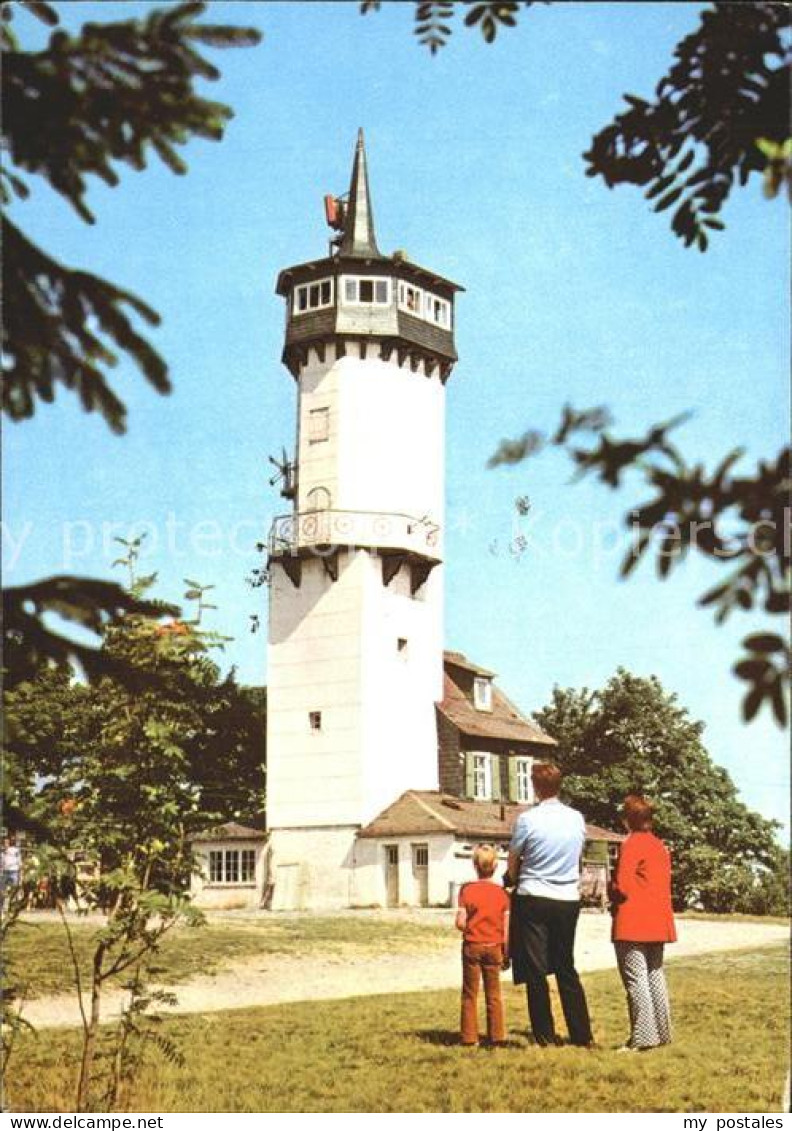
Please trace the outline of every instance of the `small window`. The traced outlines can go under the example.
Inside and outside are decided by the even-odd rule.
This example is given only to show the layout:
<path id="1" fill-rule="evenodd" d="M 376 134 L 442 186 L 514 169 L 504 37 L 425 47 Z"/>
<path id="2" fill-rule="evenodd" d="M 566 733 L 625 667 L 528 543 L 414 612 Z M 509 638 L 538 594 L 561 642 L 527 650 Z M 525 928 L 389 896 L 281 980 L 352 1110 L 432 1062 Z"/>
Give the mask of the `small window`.
<path id="1" fill-rule="evenodd" d="M 402 656 L 406 656 L 408 648 L 408 642 L 407 638 L 399 637 L 397 640 L 397 652 Z"/>
<path id="2" fill-rule="evenodd" d="M 415 867 L 428 867 L 429 861 L 429 850 L 428 845 L 423 844 L 413 845 L 414 859 Z"/>
<path id="3" fill-rule="evenodd" d="M 474 680 L 474 706 L 479 710 L 486 710 L 488 711 L 492 709 L 492 688 L 491 681 L 487 678 L 477 676 Z"/>
<path id="4" fill-rule="evenodd" d="M 331 494 L 325 487 L 319 486 L 309 491 L 306 496 L 307 509 L 310 511 L 320 511 L 330 509 L 331 501 Z"/>
<path id="5" fill-rule="evenodd" d="M 365 277 L 344 277 L 344 299 L 347 304 L 375 304 L 384 305 L 390 302 L 390 284 L 388 279 Z"/>
<path id="6" fill-rule="evenodd" d="M 398 865 L 399 861 L 399 852 L 398 845 L 387 845 L 385 848 L 386 861 L 388 865 L 393 866 Z"/>
<path id="7" fill-rule="evenodd" d="M 425 296 L 424 317 L 428 320 L 446 328 L 450 328 L 450 305 L 447 300 L 441 299 L 436 296 L 427 293 Z"/>
<path id="8" fill-rule="evenodd" d="M 329 408 L 320 408 L 310 410 L 309 415 L 309 443 L 316 443 L 329 440 Z"/>
<path id="9" fill-rule="evenodd" d="M 209 883 L 221 885 L 250 884 L 255 884 L 255 849 L 220 849 L 209 851 Z"/>
<path id="10" fill-rule="evenodd" d="M 473 795 L 475 800 L 489 800 L 492 795 L 492 767 L 490 755 L 482 754 L 473 754 Z"/>
<path id="11" fill-rule="evenodd" d="M 332 305 L 333 297 L 333 279 L 326 279 L 307 284 L 301 285 L 295 288 L 293 306 L 294 313 L 299 314 L 309 311 L 323 308 Z"/>
<path id="12" fill-rule="evenodd" d="M 516 761 L 516 775 L 517 793 L 516 800 L 521 803 L 530 803 L 533 799 L 533 793 L 531 777 L 531 758 L 518 758 Z"/>
<path id="13" fill-rule="evenodd" d="M 210 883 L 220 883 L 223 879 L 223 851 L 213 850 L 209 854 L 209 877 Z"/>
<path id="14" fill-rule="evenodd" d="M 240 882 L 244 883 L 252 883 L 255 879 L 255 850 L 251 849 L 243 849 L 241 853 Z"/>
<path id="15" fill-rule="evenodd" d="M 408 284 L 401 284 L 400 295 L 400 304 L 402 308 L 415 315 L 420 316 L 422 312 L 422 293 L 419 289 Z"/>
<path id="16" fill-rule="evenodd" d="M 322 715 L 321 711 L 311 711 L 309 714 L 309 720 L 311 731 L 320 731 L 322 728 Z"/>
<path id="17" fill-rule="evenodd" d="M 239 850 L 226 850 L 225 873 L 225 881 L 228 883 L 238 883 L 240 878 L 239 869 Z"/>

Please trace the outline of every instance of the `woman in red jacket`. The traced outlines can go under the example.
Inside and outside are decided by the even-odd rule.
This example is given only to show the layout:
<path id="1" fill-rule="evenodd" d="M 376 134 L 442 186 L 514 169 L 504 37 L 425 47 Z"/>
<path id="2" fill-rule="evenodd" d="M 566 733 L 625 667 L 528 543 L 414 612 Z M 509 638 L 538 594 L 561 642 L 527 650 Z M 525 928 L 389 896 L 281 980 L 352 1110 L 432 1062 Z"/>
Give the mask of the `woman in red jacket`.
<path id="1" fill-rule="evenodd" d="M 619 971 L 626 991 L 631 1029 L 629 1041 L 621 1051 L 644 1050 L 669 1043 L 671 1039 L 670 1014 L 663 964 L 664 943 L 676 941 L 671 898 L 671 865 L 667 847 L 651 832 L 653 805 L 640 796 L 630 795 L 625 800 L 621 815 L 630 833 L 623 843 L 611 891 L 613 914 L 612 939 L 614 943 Z"/>

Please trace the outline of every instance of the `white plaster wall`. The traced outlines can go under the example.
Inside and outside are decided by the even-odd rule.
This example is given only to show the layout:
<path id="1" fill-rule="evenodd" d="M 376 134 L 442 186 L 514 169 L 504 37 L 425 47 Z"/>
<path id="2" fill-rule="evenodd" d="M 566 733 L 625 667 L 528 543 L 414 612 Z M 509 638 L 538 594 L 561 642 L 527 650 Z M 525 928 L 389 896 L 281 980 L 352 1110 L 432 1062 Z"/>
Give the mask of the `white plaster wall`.
<path id="1" fill-rule="evenodd" d="M 206 908 L 259 907 L 266 880 L 266 844 L 260 840 L 236 840 L 230 841 L 215 840 L 211 842 L 201 842 L 193 845 L 193 858 L 198 870 L 191 875 L 190 891 L 196 906 Z M 209 851 L 218 849 L 252 849 L 256 852 L 255 863 L 255 879 L 253 884 L 209 884 Z"/>
<path id="2" fill-rule="evenodd" d="M 269 829 L 323 825 L 365 824 L 407 789 L 438 789 L 438 775 L 435 703 L 442 695 L 442 566 L 437 566 L 416 598 L 410 595 L 408 571 L 404 568 L 387 587 L 382 582 L 382 563 L 376 554 L 362 550 L 341 555 L 338 581 L 331 581 L 319 560 L 310 557 L 303 562 L 301 588 L 295 588 L 280 565 L 274 565 L 270 596 L 267 735 L 267 820 Z M 322 730 L 311 730 L 311 711 L 321 711 Z M 408 641 L 405 652 L 397 650 L 399 637 Z"/>
<path id="3" fill-rule="evenodd" d="M 365 551 L 342 555 L 337 582 L 330 581 L 319 559 L 309 558 L 303 562 L 301 588 L 295 588 L 280 565 L 274 565 L 270 593 L 267 736 L 267 828 L 360 824 L 363 795 L 361 733 L 362 604 L 369 557 Z M 309 712 L 321 711 L 322 730 L 311 730 Z"/>
<path id="4" fill-rule="evenodd" d="M 370 906 L 381 907 L 387 904 L 386 859 L 386 845 L 399 845 L 399 903 L 404 906 L 419 906 L 418 886 L 413 871 L 413 845 L 424 844 L 429 846 L 429 904 L 433 906 L 448 906 L 454 875 L 454 842 L 452 834 L 432 834 L 425 836 L 381 838 L 358 838 L 355 845 L 355 865 L 353 906 L 366 907 Z"/>
<path id="5" fill-rule="evenodd" d="M 435 702 L 442 696 L 442 590 L 439 566 L 432 572 L 420 600 L 410 596 L 408 571 L 404 567 L 388 586 L 382 584 L 381 562 L 371 557 L 365 586 L 361 637 L 362 683 L 361 738 L 364 754 L 361 822 L 367 823 L 407 789 L 428 790 L 439 789 Z M 399 652 L 396 640 L 401 637 L 407 641 L 405 652 Z"/>
<path id="6" fill-rule="evenodd" d="M 353 878 L 353 857 L 356 827 L 335 827 L 296 828 L 273 830 L 270 839 L 269 873 L 268 882 L 273 884 L 271 910 L 329 910 L 347 907 L 352 904 Z"/>
<path id="7" fill-rule="evenodd" d="M 422 365 L 414 373 L 407 362 L 399 367 L 394 353 L 388 363 L 372 355 L 379 347 L 371 342 L 365 361 L 359 357 L 358 343 L 349 342 L 346 356 L 336 360 L 333 345 L 328 345 L 323 363 L 313 349 L 299 379 L 298 442 L 299 478 L 298 511 L 308 510 L 308 494 L 319 485 L 330 491 L 332 510 L 402 513 L 429 520 L 441 527 L 434 555 L 440 557 L 444 506 L 444 387 L 437 373 L 428 378 Z M 312 410 L 326 407 L 329 411 L 329 440 L 311 443 L 309 420 Z"/>

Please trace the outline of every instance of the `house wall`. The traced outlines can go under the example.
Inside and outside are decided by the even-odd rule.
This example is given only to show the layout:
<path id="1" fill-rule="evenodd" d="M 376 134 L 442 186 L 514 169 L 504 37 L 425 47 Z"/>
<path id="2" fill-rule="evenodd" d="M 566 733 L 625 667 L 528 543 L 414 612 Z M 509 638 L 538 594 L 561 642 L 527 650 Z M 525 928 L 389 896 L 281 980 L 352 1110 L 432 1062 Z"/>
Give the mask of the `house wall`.
<path id="1" fill-rule="evenodd" d="M 413 867 L 413 845 L 427 845 L 429 850 L 428 881 L 428 901 L 431 906 L 450 906 L 454 867 L 453 852 L 454 840 L 451 834 L 412 835 L 377 838 L 358 838 L 355 845 L 355 884 L 353 906 L 364 907 L 383 907 L 387 905 L 386 847 L 397 844 L 399 851 L 399 906 L 419 906 L 418 884 Z"/>
<path id="2" fill-rule="evenodd" d="M 464 796 L 465 778 L 464 757 L 461 753 L 460 732 L 438 709 L 436 713 L 437 721 L 439 788 L 444 792 L 460 797 Z"/>
<path id="3" fill-rule="evenodd" d="M 198 870 L 191 875 L 190 891 L 196 906 L 204 908 L 258 908 L 261 904 L 266 877 L 266 843 L 260 839 L 252 840 L 235 839 L 231 840 L 214 839 L 209 842 L 194 842 L 192 848 L 195 865 Z M 255 850 L 255 881 L 251 884 L 233 884 L 221 883 L 213 884 L 209 882 L 209 850 L 227 850 Z"/>

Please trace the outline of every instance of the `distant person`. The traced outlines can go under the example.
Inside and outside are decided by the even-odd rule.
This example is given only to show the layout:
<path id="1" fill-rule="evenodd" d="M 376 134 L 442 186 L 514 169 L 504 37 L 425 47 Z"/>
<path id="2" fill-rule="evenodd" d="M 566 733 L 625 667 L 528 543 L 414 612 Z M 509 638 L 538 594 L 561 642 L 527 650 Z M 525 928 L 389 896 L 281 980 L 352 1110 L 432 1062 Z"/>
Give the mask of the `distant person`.
<path id="1" fill-rule="evenodd" d="M 2 850 L 2 858 L 0 862 L 2 873 L 2 894 L 4 899 L 6 891 L 10 888 L 17 888 L 20 882 L 21 874 L 21 851 L 14 835 L 10 834 L 3 839 Z"/>
<path id="2" fill-rule="evenodd" d="M 591 1046 L 592 1036 L 586 996 L 574 964 L 574 941 L 580 909 L 580 861 L 585 841 L 585 823 L 582 814 L 559 801 L 559 793 L 562 776 L 559 768 L 549 763 L 535 763 L 531 770 L 536 805 L 521 814 L 516 823 L 510 846 L 506 882 L 516 885 L 512 905 L 512 962 L 514 984 L 526 984 L 528 1011 L 534 1038 L 540 1047 L 560 1043 L 556 1035 L 547 982 L 548 975 L 555 975 L 571 1043 L 580 1046 Z"/>
<path id="3" fill-rule="evenodd" d="M 462 956 L 463 978 L 461 1006 L 461 1044 L 470 1046 L 479 1044 L 477 1005 L 479 985 L 483 979 L 488 1043 L 495 1046 L 506 1040 L 500 982 L 500 971 L 508 965 L 509 897 L 500 885 L 492 880 L 497 864 L 497 851 L 492 845 L 478 844 L 473 851 L 473 863 L 478 879 L 463 886 L 459 894 L 455 925 L 463 934 Z"/>
<path id="4" fill-rule="evenodd" d="M 677 941 L 671 898 L 671 867 L 669 853 L 663 842 L 652 833 L 653 805 L 641 796 L 628 795 L 623 803 L 622 818 L 629 833 L 622 846 L 611 890 L 613 920 L 612 933 L 618 967 L 626 991 L 630 1025 L 630 1038 L 618 1052 L 643 1051 L 671 1042 L 670 1010 L 663 967 L 664 943 Z"/>

